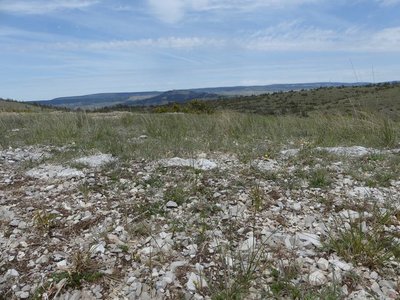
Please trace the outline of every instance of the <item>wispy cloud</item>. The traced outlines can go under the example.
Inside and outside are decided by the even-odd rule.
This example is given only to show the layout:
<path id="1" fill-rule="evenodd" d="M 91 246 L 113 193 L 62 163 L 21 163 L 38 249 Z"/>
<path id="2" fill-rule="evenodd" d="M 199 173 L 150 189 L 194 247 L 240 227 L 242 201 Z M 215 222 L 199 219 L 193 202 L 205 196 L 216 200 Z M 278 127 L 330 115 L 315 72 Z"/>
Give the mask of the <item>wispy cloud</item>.
<path id="1" fill-rule="evenodd" d="M 384 6 L 391 6 L 398 5 L 400 4 L 400 0 L 375 0 L 379 3 Z"/>
<path id="2" fill-rule="evenodd" d="M 45 33 L 26 31 L 9 28 L 0 29 L 0 38 L 6 39 L 18 38 L 25 46 L 21 48 L 19 44 L 7 46 L 5 42 L 4 50 L 20 51 L 33 50 L 98 52 L 107 51 L 130 51 L 147 49 L 152 50 L 160 49 L 192 52 L 200 49 L 218 52 L 225 51 L 229 52 L 234 51 L 282 52 L 333 52 L 342 51 L 364 53 L 379 53 L 390 52 L 395 53 L 400 51 L 400 27 L 389 27 L 379 30 L 372 31 L 363 29 L 359 27 L 351 27 L 344 30 L 319 28 L 315 26 L 308 26 L 296 21 L 283 23 L 253 32 L 246 32 L 234 37 L 211 38 L 202 36 L 168 36 L 157 38 L 98 40 L 58 40 L 57 36 Z M 28 42 L 29 37 L 35 37 L 34 41 Z"/>
<path id="3" fill-rule="evenodd" d="M 88 7 L 95 4 L 99 2 L 98 0 L 34 0 L 2 0 L 0 3 L 0 12 L 4 12 L 18 14 L 46 14 L 54 11 L 70 9 L 80 9 Z"/>
<path id="4" fill-rule="evenodd" d="M 323 29 L 312 26 L 303 26 L 297 22 L 291 22 L 277 25 L 255 33 L 244 39 L 237 40 L 237 44 L 243 44 L 246 49 L 260 51 L 280 51 L 325 52 L 338 51 L 361 52 L 400 52 L 400 27 L 391 27 L 376 31 L 366 31 L 356 27 L 350 28 L 343 31 L 328 29 Z"/>
<path id="5" fill-rule="evenodd" d="M 264 7 L 275 8 L 288 8 L 311 3 L 318 3 L 323 0 L 165 0 L 161 1 L 157 0 L 147 0 L 147 1 L 152 12 L 161 20 L 168 23 L 175 23 L 182 20 L 187 12 L 193 12 L 216 11 L 220 10 L 251 11 Z M 390 0 L 395 1 L 397 0 Z"/>

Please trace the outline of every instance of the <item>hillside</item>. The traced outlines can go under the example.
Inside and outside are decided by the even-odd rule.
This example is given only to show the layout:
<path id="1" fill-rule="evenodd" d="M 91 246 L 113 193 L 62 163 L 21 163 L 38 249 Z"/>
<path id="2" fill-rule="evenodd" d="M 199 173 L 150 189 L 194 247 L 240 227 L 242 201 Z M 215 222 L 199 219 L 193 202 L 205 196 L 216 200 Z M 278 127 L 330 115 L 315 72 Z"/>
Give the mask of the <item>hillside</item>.
<path id="1" fill-rule="evenodd" d="M 84 109 L 88 109 L 99 108 L 111 105 L 125 104 L 127 102 L 132 103 L 156 96 L 160 94 L 160 92 L 135 92 L 131 93 L 127 92 L 128 93 L 103 93 L 77 96 L 61 97 L 50 100 L 36 101 L 32 101 L 35 103 L 52 106 L 60 107 L 64 107 L 72 109 L 76 109 L 79 108 Z"/>
<path id="2" fill-rule="evenodd" d="M 125 103 L 125 105 L 132 106 L 140 106 L 161 105 L 171 103 L 184 103 L 194 99 L 208 100 L 215 99 L 219 97 L 217 94 L 214 94 L 203 92 L 188 90 L 175 90 L 171 91 L 168 91 L 154 97 L 138 101 L 129 101 Z"/>
<path id="3" fill-rule="evenodd" d="M 208 88 L 192 89 L 193 91 L 211 93 L 217 94 L 221 96 L 250 96 L 263 94 L 268 93 L 281 92 L 296 91 L 304 89 L 307 90 L 319 88 L 324 87 L 339 87 L 346 86 L 344 87 L 359 86 L 366 85 L 367 83 L 360 82 L 356 83 L 325 82 L 318 82 L 316 83 L 307 83 L 285 84 L 277 84 L 257 86 L 247 86 L 225 87 Z"/>
<path id="4" fill-rule="evenodd" d="M 48 110 L 48 108 L 46 108 L 34 105 L 24 102 L 20 102 L 12 100 L 4 99 L 0 98 L 0 112 L 37 112 L 41 111 Z"/>
<path id="5" fill-rule="evenodd" d="M 326 112 L 339 111 L 347 113 L 352 113 L 359 110 L 377 111 L 394 116 L 399 114 L 400 110 L 400 83 L 389 83 L 355 87 L 331 87 L 308 90 L 284 92 L 279 92 L 254 96 L 226 98 L 216 101 L 209 101 L 208 104 L 213 108 L 219 110 L 229 110 L 241 112 L 276 115 L 291 114 L 297 114 L 306 115 L 313 112 Z"/>
<path id="6" fill-rule="evenodd" d="M 313 89 L 321 87 L 354 86 L 364 85 L 367 83 L 329 83 L 323 82 L 321 83 L 278 84 L 270 85 L 256 86 L 219 87 L 209 88 L 190 89 L 172 90 L 164 92 L 151 91 L 151 92 L 115 93 L 105 93 L 76 96 L 62 97 L 44 101 L 33 101 L 33 102 L 46 105 L 75 109 L 79 108 L 84 109 L 96 109 L 113 106 L 142 106 L 161 105 L 169 103 L 181 103 L 196 99 L 210 100 L 223 97 L 232 97 L 254 95 L 258 95 L 268 93 Z"/>

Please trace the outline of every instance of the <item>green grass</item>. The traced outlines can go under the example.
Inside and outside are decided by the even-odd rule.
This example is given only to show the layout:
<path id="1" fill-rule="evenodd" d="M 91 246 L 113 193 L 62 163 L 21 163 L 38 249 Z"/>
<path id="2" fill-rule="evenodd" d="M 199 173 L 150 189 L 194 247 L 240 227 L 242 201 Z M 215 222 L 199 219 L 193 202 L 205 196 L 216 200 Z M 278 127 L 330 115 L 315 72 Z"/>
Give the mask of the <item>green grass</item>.
<path id="1" fill-rule="evenodd" d="M 377 269 L 383 267 L 392 260 L 400 262 L 400 244 L 395 233 L 387 230 L 388 226 L 392 225 L 392 218 L 398 214 L 398 210 L 394 207 L 390 207 L 383 210 L 375 206 L 365 204 L 363 209 L 359 204 L 359 209 L 360 217 L 348 220 L 342 217 L 337 217 L 336 222 L 336 228 L 333 229 L 325 243 L 326 249 L 334 252 L 348 261 L 368 267 Z M 371 216 L 367 215 L 364 210 L 371 214 Z"/>
<path id="2" fill-rule="evenodd" d="M 361 118 L 339 115 L 320 115 L 307 118 L 288 116 L 278 117 L 231 113 L 219 113 L 208 115 L 139 114 L 126 113 L 110 114 L 66 113 L 55 113 L 19 114 L 15 115 L 0 114 L 0 147 L 19 146 L 37 144 L 65 145 L 74 143 L 73 150 L 85 153 L 99 151 L 112 154 L 122 158 L 141 158 L 152 159 L 164 157 L 181 156 L 191 157 L 197 153 L 217 151 L 236 153 L 241 159 L 245 160 L 263 156 L 271 148 L 278 148 L 290 142 L 300 146 L 305 139 L 311 146 L 360 145 L 378 147 L 388 147 L 388 139 L 392 145 L 398 144 L 399 123 L 390 121 L 390 138 L 385 137 L 388 133 L 386 119 L 383 115 L 371 114 L 365 115 Z M 137 137 L 145 133 L 149 138 L 138 141 Z M 11 132 L 15 128 L 23 128 L 17 132 Z"/>

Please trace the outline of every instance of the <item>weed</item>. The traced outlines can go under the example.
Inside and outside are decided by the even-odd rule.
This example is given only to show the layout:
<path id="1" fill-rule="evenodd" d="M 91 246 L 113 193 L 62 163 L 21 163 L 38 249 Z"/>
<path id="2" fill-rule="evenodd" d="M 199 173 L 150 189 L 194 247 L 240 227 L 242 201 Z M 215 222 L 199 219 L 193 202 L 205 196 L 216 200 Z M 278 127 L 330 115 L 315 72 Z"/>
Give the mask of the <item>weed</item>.
<path id="1" fill-rule="evenodd" d="M 178 186 L 168 188 L 165 192 L 164 195 L 164 199 L 167 201 L 173 201 L 177 203 L 178 205 L 182 205 L 186 200 L 188 195 L 184 188 L 182 186 L 178 185 Z"/>
<path id="2" fill-rule="evenodd" d="M 372 268 L 378 268 L 382 267 L 392 259 L 400 260 L 399 250 L 400 244 L 396 239 L 395 234 L 386 230 L 387 225 L 391 222 L 393 211 L 388 209 L 380 209 L 375 206 L 369 210 L 371 214 L 359 211 L 360 217 L 347 219 L 343 217 L 337 217 L 335 228 L 329 235 L 325 243 L 327 249 L 335 252 L 346 260 Z"/>
<path id="3" fill-rule="evenodd" d="M 51 229 L 55 227 L 55 220 L 58 216 L 55 214 L 45 212 L 45 211 L 40 210 L 35 213 L 35 214 L 33 218 L 35 226 L 39 229 L 43 231 L 48 233 Z"/>
<path id="4" fill-rule="evenodd" d="M 322 188 L 327 186 L 330 184 L 330 180 L 328 174 L 328 172 L 324 169 L 317 169 L 313 171 L 310 173 L 309 178 L 310 187 L 315 188 Z"/>
<path id="5" fill-rule="evenodd" d="M 385 147 L 392 147 L 395 145 L 397 138 L 397 131 L 395 130 L 393 122 L 387 118 L 384 118 L 380 134 L 381 134 L 382 144 Z"/>
<path id="6" fill-rule="evenodd" d="M 79 288 L 83 282 L 88 282 L 90 283 L 95 282 L 102 278 L 104 274 L 98 271 L 99 267 L 95 261 L 91 258 L 93 251 L 92 253 L 92 248 L 88 250 L 79 250 L 73 254 L 69 268 L 65 271 L 55 273 L 51 275 L 51 280 L 37 289 L 34 294 L 33 299 L 37 300 L 50 297 L 56 298 L 62 289 L 70 287 L 73 288 Z"/>
<path id="7" fill-rule="evenodd" d="M 118 248 L 122 250 L 122 252 L 127 253 L 128 253 L 129 249 L 128 245 L 118 245 Z"/>
<path id="8" fill-rule="evenodd" d="M 253 208 L 254 206 L 255 211 L 260 211 L 264 205 L 265 197 L 264 191 L 260 188 L 261 187 L 257 185 L 253 187 L 250 192 L 250 197 L 252 204 Z"/>

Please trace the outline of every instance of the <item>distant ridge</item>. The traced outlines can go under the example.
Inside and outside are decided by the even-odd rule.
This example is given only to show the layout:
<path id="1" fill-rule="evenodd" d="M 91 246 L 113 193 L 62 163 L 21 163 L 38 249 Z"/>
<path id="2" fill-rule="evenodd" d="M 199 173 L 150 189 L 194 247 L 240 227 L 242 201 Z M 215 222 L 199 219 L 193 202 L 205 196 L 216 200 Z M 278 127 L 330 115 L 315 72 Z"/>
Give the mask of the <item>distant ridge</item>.
<path id="1" fill-rule="evenodd" d="M 200 88 L 176 90 L 172 90 L 164 92 L 157 91 L 139 92 L 109 93 L 102 93 L 78 96 L 61 97 L 50 100 L 30 101 L 39 104 L 58 107 L 64 107 L 72 109 L 94 109 L 118 105 L 139 106 L 161 105 L 173 102 L 183 103 L 194 99 L 213 100 L 223 97 L 245 96 L 252 95 L 257 95 L 276 92 L 282 92 L 314 89 L 323 87 L 354 86 L 362 86 L 370 83 L 365 82 L 349 83 L 335 82 L 318 82 L 314 83 L 279 84 L 252 86 L 217 87 L 205 88 Z"/>

